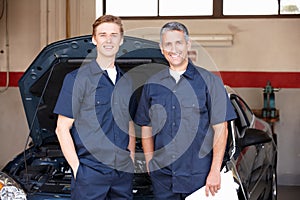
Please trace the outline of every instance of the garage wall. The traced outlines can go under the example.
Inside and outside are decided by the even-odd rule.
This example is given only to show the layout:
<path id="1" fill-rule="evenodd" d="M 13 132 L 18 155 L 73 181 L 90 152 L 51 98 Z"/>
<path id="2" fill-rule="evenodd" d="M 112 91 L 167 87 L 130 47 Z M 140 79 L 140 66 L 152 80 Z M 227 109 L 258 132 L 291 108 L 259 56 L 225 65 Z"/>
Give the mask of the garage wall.
<path id="1" fill-rule="evenodd" d="M 299 54 L 299 45 L 297 45 L 300 40 L 300 24 L 299 19 L 220 19 L 216 20 L 210 19 L 204 20 L 177 20 L 184 23 L 189 29 L 191 35 L 216 35 L 225 34 L 233 36 L 232 46 L 219 44 L 220 46 L 215 48 L 208 45 L 206 48 L 219 68 L 220 71 L 276 71 L 284 72 L 285 71 L 295 71 L 300 72 L 300 68 L 299 63 L 300 59 Z M 141 29 L 141 26 L 147 28 L 161 27 L 167 20 L 159 20 L 155 21 L 151 20 L 143 20 L 142 25 L 134 21 L 125 21 L 125 27 L 128 32 Z"/>
<path id="2" fill-rule="evenodd" d="M 76 36 L 90 33 L 95 14 L 94 0 L 70 0 L 70 15 L 66 15 L 66 1 L 56 0 L 9 0 L 8 11 L 8 43 L 7 43 L 5 19 L 0 19 L 0 91 L 4 90 L 7 64 L 11 73 L 10 86 L 6 91 L 0 93 L 0 168 L 15 155 L 23 150 L 26 138 L 29 132 L 18 89 L 16 85 L 18 78 L 27 68 L 41 49 L 47 44 L 71 36 Z M 299 80 L 300 62 L 300 19 L 236 19 L 224 20 L 179 20 L 187 25 L 190 30 L 191 35 L 208 34 L 233 34 L 233 44 L 229 46 L 205 47 L 221 72 L 244 72 L 262 72 L 279 73 L 291 72 L 295 75 L 291 78 Z M 289 87 L 285 87 L 283 83 L 291 81 L 287 75 L 282 81 L 280 77 L 274 80 L 274 86 L 282 89 L 276 95 L 276 105 L 280 112 L 280 121 L 275 124 L 275 130 L 278 134 L 279 149 L 278 182 L 283 185 L 300 185 L 300 158 L 300 150 L 298 146 L 300 142 L 299 132 L 300 116 L 299 112 L 300 102 L 300 82 Z M 262 84 L 254 85 L 259 80 L 251 79 L 247 86 L 235 85 L 235 89 L 242 95 L 252 108 L 257 109 L 262 108 L 262 90 L 267 80 L 260 81 Z M 124 20 L 126 32 L 134 32 L 138 28 L 160 28 L 167 20 L 146 20 L 140 21 Z M 234 80 L 229 82 L 235 84 Z"/>
<path id="3" fill-rule="evenodd" d="M 26 138 L 29 133 L 28 126 L 23 108 L 19 91 L 17 87 L 17 83 L 20 77 L 42 49 L 48 44 L 58 40 L 65 39 L 68 31 L 71 37 L 91 33 L 91 25 L 95 17 L 94 8 L 95 0 L 71 0 L 70 5 L 71 11 L 70 15 L 69 28 L 67 29 L 66 1 L 58 0 L 7 0 L 8 4 L 7 6 L 8 10 L 5 10 L 4 17 L 0 19 L 0 114 L 0 169 L 18 153 L 24 151 Z M 9 88 L 6 88 L 7 81 L 6 76 L 8 70 L 9 72 Z M 6 21 L 6 13 L 8 17 Z"/>

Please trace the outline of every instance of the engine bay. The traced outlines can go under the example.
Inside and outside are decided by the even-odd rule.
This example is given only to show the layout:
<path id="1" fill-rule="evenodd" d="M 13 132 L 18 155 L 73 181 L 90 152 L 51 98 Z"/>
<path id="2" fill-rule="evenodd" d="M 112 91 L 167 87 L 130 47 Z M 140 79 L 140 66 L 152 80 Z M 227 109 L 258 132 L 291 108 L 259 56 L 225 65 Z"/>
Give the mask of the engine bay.
<path id="1" fill-rule="evenodd" d="M 10 175 L 18 183 L 19 183 L 28 194 L 43 193 L 69 195 L 71 191 L 71 186 L 72 170 L 65 159 L 61 150 L 59 144 L 48 144 L 41 147 L 33 146 L 19 155 L 4 168 L 3 171 Z M 133 190 L 134 196 L 138 196 L 151 195 L 152 193 L 151 181 L 149 175 L 145 171 L 145 162 L 142 157 L 135 160 L 135 176 L 133 182 Z M 138 141 L 136 152 L 142 151 Z"/>
<path id="2" fill-rule="evenodd" d="M 71 169 L 67 163 L 58 145 L 48 145 L 40 148 L 32 147 L 30 148 L 16 158 L 12 164 L 12 162 L 7 165 L 3 171 L 11 175 L 19 184 L 23 186 L 24 190 L 29 193 L 44 192 L 49 193 L 53 193 L 70 194 L 70 188 L 71 178 L 72 174 Z"/>

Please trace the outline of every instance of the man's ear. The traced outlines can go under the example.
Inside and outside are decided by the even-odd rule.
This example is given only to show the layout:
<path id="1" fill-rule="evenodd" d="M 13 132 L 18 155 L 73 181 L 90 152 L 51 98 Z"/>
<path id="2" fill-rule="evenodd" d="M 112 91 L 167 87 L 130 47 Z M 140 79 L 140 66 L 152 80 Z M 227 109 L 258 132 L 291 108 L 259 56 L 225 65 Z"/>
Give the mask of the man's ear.
<path id="1" fill-rule="evenodd" d="M 187 46 L 188 50 L 191 50 L 191 45 L 192 47 L 191 42 L 191 41 L 190 38 L 187 42 Z"/>
<path id="2" fill-rule="evenodd" d="M 162 45 L 163 44 L 159 43 L 159 46 L 162 54 L 164 54 Z"/>
<path id="3" fill-rule="evenodd" d="M 94 37 L 94 34 L 92 37 L 92 43 L 95 45 L 97 45 L 97 43 Z"/>
<path id="4" fill-rule="evenodd" d="M 122 38 L 119 45 L 120 47 L 122 45 L 124 41 L 124 37 L 122 37 Z"/>

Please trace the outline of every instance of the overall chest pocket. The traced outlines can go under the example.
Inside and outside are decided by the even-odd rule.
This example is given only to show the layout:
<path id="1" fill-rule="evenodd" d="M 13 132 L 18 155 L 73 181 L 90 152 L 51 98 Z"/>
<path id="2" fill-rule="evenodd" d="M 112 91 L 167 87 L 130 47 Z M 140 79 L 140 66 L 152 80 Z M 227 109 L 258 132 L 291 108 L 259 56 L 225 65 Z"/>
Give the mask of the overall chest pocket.
<path id="1" fill-rule="evenodd" d="M 105 116 L 111 112 L 111 100 L 109 95 L 97 95 L 96 93 L 95 98 L 95 109 L 98 120 L 100 120 L 100 121 L 104 120 Z"/>
<path id="2" fill-rule="evenodd" d="M 199 105 L 198 100 L 199 99 L 188 98 L 186 98 L 181 100 L 181 110 L 184 116 L 190 115 L 193 114 L 197 114 L 199 115 L 202 109 Z"/>
<path id="3" fill-rule="evenodd" d="M 112 102 L 111 101 L 110 95 L 104 94 L 96 94 L 95 97 L 95 104 L 96 108 L 98 106 L 103 106 L 108 105 Z"/>
<path id="4" fill-rule="evenodd" d="M 196 130 L 198 127 L 199 122 L 202 111 L 201 107 L 200 107 L 197 99 L 190 98 L 186 98 L 181 100 L 181 120 L 184 126 L 190 129 Z"/>
<path id="5" fill-rule="evenodd" d="M 107 105 L 111 103 L 111 99 L 112 93 L 111 88 L 110 90 L 109 86 L 105 85 L 98 85 L 97 89 L 96 87 L 95 96 L 95 104 L 96 108 L 98 106 L 103 106 Z"/>
<path id="6" fill-rule="evenodd" d="M 153 134 L 156 134 L 160 132 L 164 126 L 167 120 L 166 102 L 163 100 L 152 100 L 151 102 L 151 106 L 149 110 L 149 114 L 151 121 L 152 128 Z"/>

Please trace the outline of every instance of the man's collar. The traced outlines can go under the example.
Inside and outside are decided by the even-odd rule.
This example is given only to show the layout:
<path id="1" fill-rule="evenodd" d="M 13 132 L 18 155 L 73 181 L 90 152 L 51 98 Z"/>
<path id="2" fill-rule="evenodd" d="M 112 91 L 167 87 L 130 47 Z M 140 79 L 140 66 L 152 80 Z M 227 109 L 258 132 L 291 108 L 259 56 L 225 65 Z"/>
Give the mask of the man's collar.
<path id="1" fill-rule="evenodd" d="M 104 73 L 104 71 L 99 65 L 96 60 L 94 60 L 90 63 L 91 65 L 91 71 L 93 74 Z M 121 76 L 125 74 L 124 73 L 116 64 L 115 67 L 118 75 L 119 73 Z"/>
<path id="2" fill-rule="evenodd" d="M 195 70 L 195 66 L 190 62 L 189 62 L 186 70 L 183 74 L 183 76 L 189 79 L 193 79 L 194 77 Z M 161 74 L 161 79 L 168 78 L 171 76 L 169 71 L 169 67 L 168 69 L 162 71 Z"/>
<path id="3" fill-rule="evenodd" d="M 195 70 L 195 66 L 190 62 L 189 62 L 186 70 L 184 74 L 182 75 L 185 76 L 186 78 L 193 79 L 194 78 Z"/>
<path id="4" fill-rule="evenodd" d="M 91 69 L 92 74 L 95 74 L 102 73 L 100 74 L 104 73 L 104 69 L 103 71 L 97 62 L 96 61 L 96 60 L 94 60 L 90 63 Z"/>

